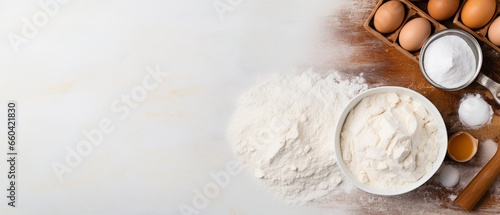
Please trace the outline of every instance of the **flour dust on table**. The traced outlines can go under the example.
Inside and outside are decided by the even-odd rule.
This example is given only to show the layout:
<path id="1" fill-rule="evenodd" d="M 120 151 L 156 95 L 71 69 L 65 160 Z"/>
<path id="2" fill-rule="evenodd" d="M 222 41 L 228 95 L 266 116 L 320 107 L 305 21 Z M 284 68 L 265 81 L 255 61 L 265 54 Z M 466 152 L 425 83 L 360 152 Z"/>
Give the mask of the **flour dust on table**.
<path id="1" fill-rule="evenodd" d="M 368 88 L 363 77 L 359 76 L 350 79 L 342 77 L 337 71 L 332 71 L 325 75 L 320 75 L 310 70 L 301 74 L 291 75 L 275 75 L 271 77 L 261 78 L 256 85 L 245 93 L 239 100 L 228 131 L 228 137 L 246 168 L 267 188 L 274 191 L 289 204 L 303 204 L 324 198 L 335 191 L 352 188 L 352 184 L 343 181 L 342 173 L 336 163 L 333 144 L 335 127 L 340 114 L 351 98 Z"/>

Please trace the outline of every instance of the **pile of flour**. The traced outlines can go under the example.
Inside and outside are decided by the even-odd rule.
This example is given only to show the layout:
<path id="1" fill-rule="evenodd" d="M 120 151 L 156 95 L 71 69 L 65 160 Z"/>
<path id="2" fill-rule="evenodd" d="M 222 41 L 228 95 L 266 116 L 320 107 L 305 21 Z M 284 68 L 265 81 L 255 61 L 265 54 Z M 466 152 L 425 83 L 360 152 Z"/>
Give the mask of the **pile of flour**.
<path id="1" fill-rule="evenodd" d="M 460 105 L 458 110 L 460 121 L 465 125 L 470 128 L 474 129 L 478 129 L 491 122 L 494 113 L 492 107 L 483 99 L 481 95 L 477 94 L 468 94 L 460 101 Z"/>
<path id="2" fill-rule="evenodd" d="M 350 80 L 342 78 L 335 70 L 325 77 L 310 71 L 297 75 L 277 75 L 259 80 L 258 84 L 243 95 L 240 99 L 228 131 L 228 137 L 233 144 L 245 167 L 268 188 L 275 191 L 289 203 L 294 204 L 302 204 L 314 200 L 318 200 L 337 188 L 343 177 L 336 163 L 333 142 L 336 123 L 344 107 L 352 97 L 367 89 L 367 85 L 362 77 L 356 77 Z"/>

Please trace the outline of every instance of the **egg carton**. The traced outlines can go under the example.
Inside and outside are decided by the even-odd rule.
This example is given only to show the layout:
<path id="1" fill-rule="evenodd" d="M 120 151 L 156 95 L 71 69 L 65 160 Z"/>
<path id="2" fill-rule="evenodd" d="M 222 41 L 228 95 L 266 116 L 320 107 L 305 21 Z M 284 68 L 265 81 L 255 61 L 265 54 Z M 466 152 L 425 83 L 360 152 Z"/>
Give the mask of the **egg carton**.
<path id="1" fill-rule="evenodd" d="M 402 24 L 398 28 L 398 29 L 391 33 L 383 34 L 377 31 L 374 26 L 374 18 L 375 14 L 380 6 L 386 2 L 391 0 L 379 0 L 376 5 L 374 9 L 364 24 L 364 28 L 378 38 L 383 41 L 387 44 L 394 47 L 401 53 L 417 62 L 419 62 L 420 50 L 410 52 L 399 45 L 398 37 L 401 30 L 406 23 L 415 18 L 422 17 L 429 21 L 431 25 L 431 35 L 437 32 L 443 30 L 448 28 L 441 24 L 427 14 L 412 3 L 406 0 L 399 0 L 403 5 L 405 9 L 405 17 Z"/>
<path id="2" fill-rule="evenodd" d="M 486 25 L 481 28 L 477 29 L 472 29 L 466 26 L 462 23 L 460 15 L 463 7 L 467 1 L 468 0 L 463 0 L 460 7 L 455 15 L 453 20 L 453 24 L 459 28 L 466 31 L 472 35 L 477 39 L 485 43 L 497 51 L 500 52 L 500 47 L 492 43 L 487 37 L 487 33 L 490 26 L 495 19 L 500 16 L 500 0 L 497 0 L 496 11 L 493 17 Z"/>

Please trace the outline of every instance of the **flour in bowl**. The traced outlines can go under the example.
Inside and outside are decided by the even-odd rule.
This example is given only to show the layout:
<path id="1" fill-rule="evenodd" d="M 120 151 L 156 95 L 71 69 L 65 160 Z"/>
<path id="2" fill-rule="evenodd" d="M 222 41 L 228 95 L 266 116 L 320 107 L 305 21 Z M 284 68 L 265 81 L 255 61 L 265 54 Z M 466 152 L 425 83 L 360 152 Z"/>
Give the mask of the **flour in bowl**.
<path id="1" fill-rule="evenodd" d="M 392 93 L 386 93 L 369 96 L 361 100 L 357 106 L 351 110 L 344 124 L 341 134 L 341 146 L 343 159 L 353 174 L 363 183 L 382 188 L 394 188 L 417 181 L 432 169 L 433 164 L 437 159 L 439 148 L 437 126 L 434 120 L 428 113 L 423 105 L 409 96 Z"/>

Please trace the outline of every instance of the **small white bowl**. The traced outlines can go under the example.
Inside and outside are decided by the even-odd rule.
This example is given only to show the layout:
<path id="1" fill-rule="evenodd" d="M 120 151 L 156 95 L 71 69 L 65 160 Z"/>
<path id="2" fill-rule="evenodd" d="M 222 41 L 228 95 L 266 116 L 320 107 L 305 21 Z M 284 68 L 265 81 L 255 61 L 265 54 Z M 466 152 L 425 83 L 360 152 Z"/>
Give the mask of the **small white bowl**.
<path id="1" fill-rule="evenodd" d="M 446 126 L 442 117 L 438 110 L 427 98 L 415 91 L 401 87 L 378 87 L 366 91 L 353 98 L 344 109 L 339 119 L 335 132 L 334 146 L 336 158 L 341 170 L 348 179 L 350 181 L 360 189 L 373 194 L 390 196 L 391 195 L 399 195 L 413 190 L 419 187 L 432 177 L 440 167 L 446 155 L 448 142 Z M 433 164 L 432 169 L 417 181 L 413 183 L 409 183 L 393 189 L 387 188 L 385 189 L 360 182 L 355 175 L 352 174 L 349 168 L 343 160 L 340 141 L 340 136 L 345 120 L 352 109 L 363 99 L 370 96 L 378 94 L 384 94 L 387 93 L 396 93 L 399 95 L 408 95 L 416 101 L 420 102 L 425 107 L 429 114 L 433 117 L 437 127 L 439 149 L 437 159 Z"/>

